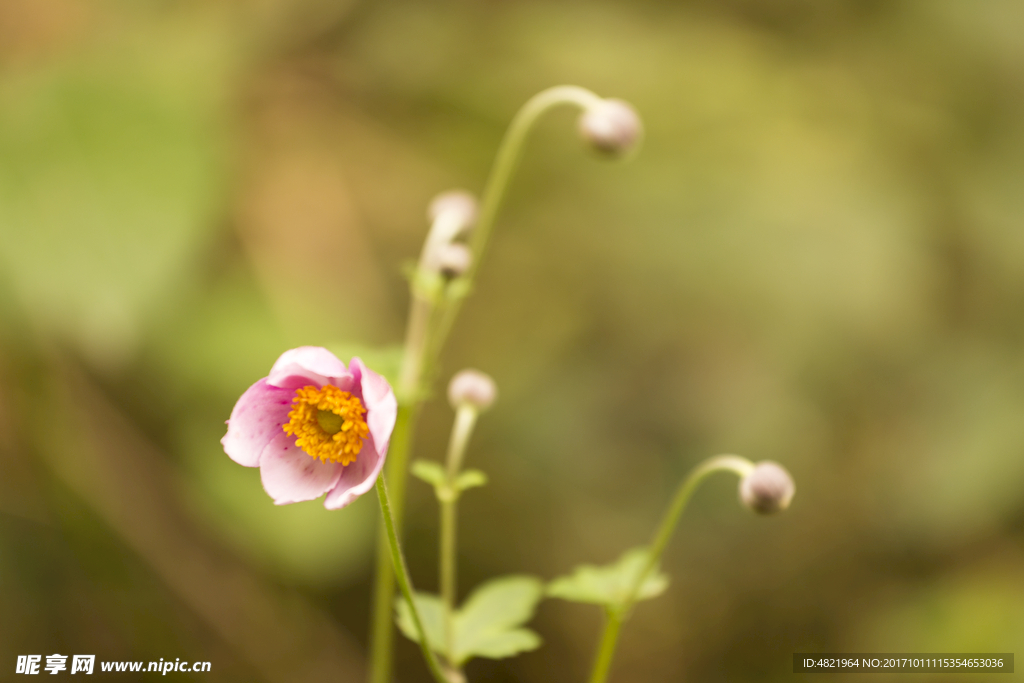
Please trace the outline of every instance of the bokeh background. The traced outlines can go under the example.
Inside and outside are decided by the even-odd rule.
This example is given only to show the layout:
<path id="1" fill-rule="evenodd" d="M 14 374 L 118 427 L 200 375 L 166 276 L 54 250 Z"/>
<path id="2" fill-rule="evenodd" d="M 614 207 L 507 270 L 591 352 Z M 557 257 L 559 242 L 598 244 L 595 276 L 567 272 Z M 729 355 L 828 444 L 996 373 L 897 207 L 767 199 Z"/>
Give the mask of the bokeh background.
<path id="1" fill-rule="evenodd" d="M 736 504 L 735 481 L 723 475 L 700 490 L 663 562 L 673 581 L 666 597 L 640 605 L 625 632 L 611 678 L 617 682 L 830 680 L 791 673 L 793 651 L 1007 652 L 1024 642 L 1024 5 L 1014 0 L 728 0 L 563 2 L 290 0 L 3 0 L 0 4 L 0 670 L 7 681 L 18 654 L 96 654 L 100 660 L 211 660 L 203 681 L 362 681 L 377 503 L 370 497 L 339 513 L 316 502 L 276 508 L 260 488 L 258 472 L 232 464 L 218 445 L 232 404 L 287 347 L 325 344 L 392 372 L 409 299 L 401 268 L 419 252 L 430 197 L 453 186 L 479 191 L 505 127 L 522 101 L 546 86 L 570 82 L 633 102 L 646 121 L 646 146 L 630 163 L 607 163 L 581 148 L 570 111 L 550 114 L 532 137 L 480 276 L 444 356 L 441 382 L 466 365 L 492 373 L 502 394 L 474 437 L 467 461 L 489 473 L 492 483 L 463 499 L 460 558 L 462 592 L 489 577 L 512 572 L 555 578 L 581 563 L 603 563 L 646 541 L 678 481 L 703 457 L 726 451 L 783 462 L 797 478 L 798 494 L 786 515 L 758 519 Z M 471 681 L 584 681 L 600 628 L 598 609 L 550 600 L 532 623 L 546 645 L 514 660 L 470 664 Z M 436 508 L 428 486 L 411 481 L 406 550 L 419 588 L 436 587 Z M 453 415 L 438 390 L 415 436 L 415 457 L 440 459 Z M 427 681 L 415 647 L 400 638 L 399 678 Z"/>

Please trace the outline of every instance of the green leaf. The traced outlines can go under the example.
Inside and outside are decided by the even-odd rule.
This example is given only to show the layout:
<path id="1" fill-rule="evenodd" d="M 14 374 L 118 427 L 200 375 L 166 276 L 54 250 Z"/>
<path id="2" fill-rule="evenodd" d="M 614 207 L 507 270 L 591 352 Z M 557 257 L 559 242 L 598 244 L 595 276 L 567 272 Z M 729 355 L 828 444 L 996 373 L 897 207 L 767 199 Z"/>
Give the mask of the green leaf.
<path id="1" fill-rule="evenodd" d="M 571 575 L 559 578 L 550 583 L 546 595 L 575 602 L 598 604 L 613 608 L 620 607 L 626 599 L 629 591 L 646 565 L 648 554 L 646 548 L 636 548 L 625 552 L 616 563 L 600 567 L 585 565 L 577 567 Z M 668 585 L 668 577 L 659 571 L 657 565 L 644 581 L 635 599 L 638 601 L 655 597 L 664 592 Z"/>
<path id="2" fill-rule="evenodd" d="M 432 594 L 416 592 L 414 598 L 427 639 L 430 648 L 436 652 L 443 652 L 444 634 L 443 604 L 439 596 Z M 407 602 L 403 597 L 399 596 L 396 601 L 396 621 L 399 628 L 406 637 L 415 642 L 420 642 L 417 629 Z"/>
<path id="3" fill-rule="evenodd" d="M 521 626 L 533 616 L 543 592 L 542 582 L 530 576 L 509 576 L 489 581 L 475 590 L 453 616 L 453 658 L 459 667 L 473 657 L 500 659 L 539 647 L 542 641 L 536 633 Z M 438 595 L 417 593 L 415 599 L 431 650 L 444 654 L 444 641 L 443 605 Z M 404 599 L 398 599 L 396 606 L 396 619 L 401 632 L 415 642 L 419 642 L 411 613 Z"/>
<path id="4" fill-rule="evenodd" d="M 455 617 L 455 659 L 459 665 L 473 656 L 481 656 L 495 659 L 511 656 L 520 652 L 535 649 L 541 644 L 540 638 L 530 630 L 518 628 L 531 618 L 543 593 L 543 584 L 532 576 L 510 576 L 491 580 L 479 587 L 471 594 Z"/>
<path id="5" fill-rule="evenodd" d="M 455 482 L 455 488 L 460 492 L 470 488 L 482 486 L 488 483 L 488 478 L 486 474 L 479 470 L 473 469 L 463 471 L 458 477 Z"/>
<path id="6" fill-rule="evenodd" d="M 435 489 L 443 487 L 446 483 L 447 478 L 444 468 L 438 463 L 432 461 L 416 460 L 411 465 L 411 473 L 418 478 L 427 483 L 435 487 Z"/>

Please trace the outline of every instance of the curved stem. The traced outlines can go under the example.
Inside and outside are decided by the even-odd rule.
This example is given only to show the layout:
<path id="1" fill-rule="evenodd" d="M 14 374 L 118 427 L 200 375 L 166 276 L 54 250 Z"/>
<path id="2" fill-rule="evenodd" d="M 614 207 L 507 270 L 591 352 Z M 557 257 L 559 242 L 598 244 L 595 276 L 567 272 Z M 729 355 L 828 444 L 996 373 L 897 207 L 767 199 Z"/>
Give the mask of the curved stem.
<path id="1" fill-rule="evenodd" d="M 411 614 L 419 636 L 419 643 L 428 667 L 437 683 L 450 683 L 441 670 L 438 661 L 429 646 L 424 628 L 414 598 L 412 586 L 400 547 L 383 474 L 378 477 L 376 486 L 382 514 L 388 538 L 392 565 L 401 591 L 409 606 Z"/>
<path id="2" fill-rule="evenodd" d="M 625 599 L 617 609 L 609 609 L 607 621 L 590 679 L 590 683 L 603 683 L 607 678 L 622 623 L 627 617 L 645 580 L 657 565 L 669 542 L 681 516 L 696 489 L 711 474 L 721 471 L 731 471 L 743 478 L 754 469 L 754 464 L 745 458 L 733 455 L 720 455 L 705 460 L 694 469 L 680 485 L 653 538 L 649 548 L 647 561 L 642 570 L 637 576 Z"/>
<path id="3" fill-rule="evenodd" d="M 549 110 L 564 105 L 574 105 L 584 110 L 602 101 L 600 97 L 588 90 L 577 86 L 556 86 L 540 92 L 524 104 L 512 121 L 501 143 L 482 196 L 478 219 L 470 240 L 472 259 L 469 271 L 462 277 L 465 289 L 470 288 L 475 279 L 497 216 L 512 176 L 517 166 L 528 134 L 538 119 Z M 451 301 L 442 314 L 432 341 L 432 349 L 439 350 L 443 346 L 461 306 L 462 298 Z"/>
<path id="4" fill-rule="evenodd" d="M 699 485 L 711 474 L 721 471 L 730 471 L 742 478 L 749 474 L 754 468 L 753 463 L 747 459 L 736 455 L 719 455 L 708 459 L 699 464 L 680 485 L 653 538 L 648 553 L 648 560 L 642 571 L 638 574 L 623 606 L 623 611 L 628 612 L 634 602 L 641 587 L 649 574 L 658 563 L 688 502 Z"/>
<path id="5" fill-rule="evenodd" d="M 471 280 L 476 274 L 494 222 L 510 180 L 520 158 L 524 142 L 530 130 L 541 115 L 555 107 L 563 105 L 575 105 L 584 109 L 602 102 L 600 97 L 586 89 L 575 86 L 557 86 L 545 90 L 532 97 L 516 114 L 501 144 L 483 194 L 478 221 L 472 233 L 471 246 L 474 258 L 468 275 Z"/>

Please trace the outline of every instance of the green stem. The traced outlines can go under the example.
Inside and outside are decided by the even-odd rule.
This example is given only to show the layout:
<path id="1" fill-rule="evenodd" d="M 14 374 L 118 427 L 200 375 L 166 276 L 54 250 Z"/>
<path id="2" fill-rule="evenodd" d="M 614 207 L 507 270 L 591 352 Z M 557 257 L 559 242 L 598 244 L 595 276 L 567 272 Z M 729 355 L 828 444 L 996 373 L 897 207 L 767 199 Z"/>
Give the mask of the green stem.
<path id="1" fill-rule="evenodd" d="M 387 529 L 383 527 L 379 530 L 371 632 L 369 683 L 391 683 L 392 655 L 394 637 L 393 618 L 393 603 L 395 579 L 392 563 L 388 561 L 390 550 L 390 539 Z M 395 428 L 391 438 L 385 470 L 392 483 L 391 489 L 394 499 L 391 507 L 394 517 L 394 534 L 400 538 L 405 487 L 407 479 L 407 462 L 411 437 L 420 408 L 420 403 L 399 405 Z"/>
<path id="2" fill-rule="evenodd" d="M 614 610 L 607 610 L 605 626 L 595 660 L 594 666 L 589 681 L 591 683 L 602 683 L 606 680 L 616 646 L 622 623 L 622 616 Z"/>
<path id="3" fill-rule="evenodd" d="M 721 471 L 732 471 L 742 478 L 748 475 L 754 468 L 753 463 L 745 458 L 733 455 L 721 455 L 707 459 L 696 467 L 680 485 L 651 542 L 646 563 L 634 582 L 622 604 L 608 611 L 608 617 L 589 683 L 604 683 L 607 677 L 622 623 L 628 616 L 644 582 L 657 565 L 671 538 L 681 516 L 696 489 L 711 474 Z"/>
<path id="4" fill-rule="evenodd" d="M 478 413 L 477 409 L 468 405 L 463 405 L 458 408 L 450 437 L 446 463 L 447 483 L 446 495 L 439 500 L 440 506 L 439 571 L 440 579 L 440 589 L 443 607 L 446 651 L 449 663 L 452 668 L 457 668 L 454 650 L 454 611 L 457 598 L 457 569 L 456 558 L 457 508 L 459 493 L 456 489 L 455 482 L 461 468 L 469 438 L 473 430 Z"/>
<path id="5" fill-rule="evenodd" d="M 706 460 L 697 466 L 680 485 L 670 506 L 666 512 L 650 545 L 647 563 L 641 573 L 637 577 L 624 605 L 624 611 L 629 611 L 644 581 L 658 563 L 671 537 L 684 510 L 696 489 L 711 474 L 721 471 L 730 471 L 742 478 L 749 474 L 754 468 L 753 463 L 745 458 L 733 455 L 719 455 Z"/>
<path id="6" fill-rule="evenodd" d="M 489 237 L 511 179 L 520 159 L 526 138 L 537 120 L 550 109 L 565 105 L 574 105 L 584 110 L 602 101 L 600 97 L 586 89 L 575 86 L 557 86 L 545 90 L 532 97 L 517 113 L 506 132 L 494 162 L 483 193 L 477 223 L 473 230 L 470 243 L 473 258 L 468 272 L 463 276 L 465 284 L 464 291 L 468 291 L 474 282 L 485 252 Z M 462 298 L 451 299 L 443 312 L 432 341 L 432 349 L 441 349 L 461 308 Z"/>
<path id="7" fill-rule="evenodd" d="M 438 662 L 428 643 L 426 635 L 414 597 L 413 589 L 401 550 L 389 500 L 385 479 L 382 473 L 378 478 L 376 486 L 385 528 L 388 538 L 391 561 L 401 592 L 409 606 L 411 615 L 419 636 L 419 643 L 428 667 L 437 683 L 450 683 L 441 670 Z"/>
<path id="8" fill-rule="evenodd" d="M 457 506 L 454 492 L 449 488 L 447 498 L 440 502 L 440 538 L 439 542 L 440 588 L 443 610 L 443 618 L 445 641 L 445 652 L 450 667 L 456 667 L 454 640 L 454 607 L 456 599 L 456 566 L 455 561 Z"/>
<path id="9" fill-rule="evenodd" d="M 532 97 L 516 114 L 501 144 L 483 194 L 477 223 L 472 234 L 471 246 L 474 258 L 468 276 L 472 279 L 478 270 L 492 228 L 511 177 L 516 167 L 528 134 L 535 123 L 544 113 L 558 106 L 573 105 L 586 109 L 599 103 L 603 100 L 591 91 L 575 86 L 557 86 L 545 90 Z"/>

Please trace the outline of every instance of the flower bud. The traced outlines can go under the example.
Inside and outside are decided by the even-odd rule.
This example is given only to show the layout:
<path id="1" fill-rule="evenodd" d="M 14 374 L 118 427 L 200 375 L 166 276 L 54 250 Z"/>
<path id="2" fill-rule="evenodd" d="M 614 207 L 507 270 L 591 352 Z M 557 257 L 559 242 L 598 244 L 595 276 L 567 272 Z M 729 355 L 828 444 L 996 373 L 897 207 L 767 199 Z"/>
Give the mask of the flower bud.
<path id="1" fill-rule="evenodd" d="M 450 214 L 452 222 L 459 226 L 456 233 L 464 231 L 475 223 L 477 215 L 477 201 L 471 193 L 461 190 L 452 190 L 437 195 L 431 202 L 428 208 L 428 219 L 433 223 L 439 220 L 443 215 Z"/>
<path id="2" fill-rule="evenodd" d="M 756 465 L 750 473 L 741 480 L 739 488 L 740 498 L 745 505 L 758 513 L 769 514 L 786 509 L 789 505 L 795 492 L 795 485 L 788 471 L 780 465 L 771 461 L 762 461 Z"/>
<path id="3" fill-rule="evenodd" d="M 457 277 L 465 273 L 469 268 L 472 262 L 472 256 L 471 251 L 466 245 L 459 243 L 450 243 L 439 246 L 437 256 L 437 263 L 439 271 L 445 276 L 449 278 Z"/>
<path id="4" fill-rule="evenodd" d="M 619 99 L 607 98 L 586 109 L 579 120 L 579 131 L 584 140 L 600 152 L 614 156 L 624 156 L 633 150 L 642 138 L 643 128 L 640 118 L 631 105 Z"/>
<path id="5" fill-rule="evenodd" d="M 481 411 L 489 408 L 496 398 L 497 392 L 495 383 L 488 375 L 476 370 L 468 369 L 459 372 L 452 379 L 448 388 L 448 395 L 451 405 L 456 409 L 463 405 L 469 405 Z"/>

